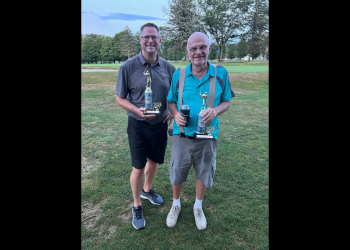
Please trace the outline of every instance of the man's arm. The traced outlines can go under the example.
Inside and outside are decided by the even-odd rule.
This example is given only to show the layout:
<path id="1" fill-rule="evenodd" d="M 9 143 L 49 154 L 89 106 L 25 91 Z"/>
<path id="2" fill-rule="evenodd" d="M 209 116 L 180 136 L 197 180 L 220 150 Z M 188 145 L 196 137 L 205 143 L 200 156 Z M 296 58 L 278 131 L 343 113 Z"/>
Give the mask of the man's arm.
<path id="1" fill-rule="evenodd" d="M 217 106 L 213 108 L 208 107 L 203 114 L 203 121 L 206 125 L 211 123 L 211 122 L 215 117 L 224 112 L 230 107 L 231 103 L 230 99 L 229 101 L 224 101 L 222 102 Z"/>
<path id="2" fill-rule="evenodd" d="M 145 115 L 142 113 L 148 109 L 144 108 L 138 108 L 130 102 L 127 98 L 123 98 L 117 95 L 116 96 L 116 103 L 120 106 L 126 110 L 134 113 L 144 118 L 151 118 L 155 116 L 154 114 L 152 115 Z"/>

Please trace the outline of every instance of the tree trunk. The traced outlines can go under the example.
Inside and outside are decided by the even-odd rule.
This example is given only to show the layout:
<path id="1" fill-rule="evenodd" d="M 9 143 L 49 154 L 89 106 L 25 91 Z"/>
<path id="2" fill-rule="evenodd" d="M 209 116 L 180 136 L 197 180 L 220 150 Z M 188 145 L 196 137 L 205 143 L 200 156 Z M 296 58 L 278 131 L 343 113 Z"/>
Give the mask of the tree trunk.
<path id="1" fill-rule="evenodd" d="M 186 62 L 189 63 L 189 55 L 188 57 L 187 49 L 185 47 L 186 57 Z"/>
<path id="2" fill-rule="evenodd" d="M 248 55 L 248 62 L 250 62 L 251 54 L 251 50 Z"/>
<path id="3" fill-rule="evenodd" d="M 265 51 L 264 57 L 264 61 L 267 61 L 267 55 L 269 48 L 269 44 L 267 44 Z"/>

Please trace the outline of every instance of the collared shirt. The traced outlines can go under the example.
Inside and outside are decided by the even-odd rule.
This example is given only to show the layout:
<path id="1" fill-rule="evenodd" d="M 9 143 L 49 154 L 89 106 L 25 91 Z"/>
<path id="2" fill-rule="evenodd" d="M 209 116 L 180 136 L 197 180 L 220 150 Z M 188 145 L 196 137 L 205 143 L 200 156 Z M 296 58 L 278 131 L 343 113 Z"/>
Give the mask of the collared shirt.
<path id="1" fill-rule="evenodd" d="M 153 103 L 157 102 L 161 102 L 161 107 L 159 108 L 160 114 L 155 116 L 154 118 L 143 118 L 133 112 L 127 111 L 127 114 L 138 120 L 146 120 L 151 123 L 157 123 L 162 121 L 168 113 L 167 96 L 170 87 L 172 75 L 176 69 L 172 64 L 157 55 L 157 60 L 153 66 L 150 65 L 142 55 L 142 50 L 139 54 L 122 63 L 118 71 L 115 94 L 123 98 L 128 98 L 128 100 L 138 108 L 145 107 L 144 93 L 146 88 L 147 78 L 144 74 L 146 67 L 151 77 L 151 87 L 153 94 Z"/>
<path id="2" fill-rule="evenodd" d="M 215 75 L 215 67 L 207 61 L 209 67 L 207 73 L 199 80 L 191 71 L 192 62 L 186 67 L 185 74 L 185 78 L 183 94 L 183 105 L 189 105 L 191 118 L 190 119 L 188 127 L 184 127 L 185 134 L 193 137 L 196 130 L 197 116 L 203 104 L 203 98 L 200 97 L 201 94 L 207 93 L 207 101 L 208 103 L 210 78 Z M 223 66 L 217 64 L 217 71 L 215 91 L 215 97 L 213 107 L 217 106 L 224 101 L 228 101 L 235 96 L 234 92 L 232 90 L 227 71 Z M 171 83 L 171 87 L 167 99 L 169 101 L 175 103 L 177 102 L 177 107 L 180 111 L 178 96 L 179 98 L 179 77 L 180 69 L 177 69 L 173 75 Z M 210 125 L 216 128 L 211 134 L 216 140 L 219 129 L 219 120 L 217 116 L 211 121 Z M 174 120 L 173 130 L 174 128 L 173 134 L 180 134 L 179 127 Z"/>

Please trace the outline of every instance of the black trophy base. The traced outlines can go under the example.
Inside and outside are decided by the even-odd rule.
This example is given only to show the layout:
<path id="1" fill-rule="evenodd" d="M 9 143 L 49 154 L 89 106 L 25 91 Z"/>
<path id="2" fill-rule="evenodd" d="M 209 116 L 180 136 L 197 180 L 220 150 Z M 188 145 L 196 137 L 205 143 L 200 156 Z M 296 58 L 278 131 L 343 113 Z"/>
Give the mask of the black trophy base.
<path id="1" fill-rule="evenodd" d="M 206 134 L 208 133 L 200 134 L 194 133 L 195 140 L 196 139 L 212 139 L 215 138 L 211 135 Z"/>
<path id="2" fill-rule="evenodd" d="M 160 111 L 158 110 L 148 109 L 142 113 L 145 115 L 150 115 L 155 114 L 156 115 L 160 114 Z"/>

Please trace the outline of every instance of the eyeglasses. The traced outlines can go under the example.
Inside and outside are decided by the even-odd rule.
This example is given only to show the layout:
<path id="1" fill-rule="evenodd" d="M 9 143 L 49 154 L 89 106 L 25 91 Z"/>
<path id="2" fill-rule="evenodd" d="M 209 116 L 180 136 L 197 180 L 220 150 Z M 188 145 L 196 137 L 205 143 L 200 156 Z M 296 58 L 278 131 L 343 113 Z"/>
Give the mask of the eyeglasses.
<path id="1" fill-rule="evenodd" d="M 157 41 L 159 38 L 159 36 L 155 37 L 156 36 L 142 36 L 141 39 L 142 37 L 143 41 L 147 41 L 151 38 L 153 41 Z"/>
<path id="2" fill-rule="evenodd" d="M 199 48 L 201 51 L 205 51 L 206 50 L 208 46 L 200 46 Z M 191 51 L 189 52 L 193 52 L 197 51 L 198 47 L 197 48 L 193 48 L 189 49 Z"/>

